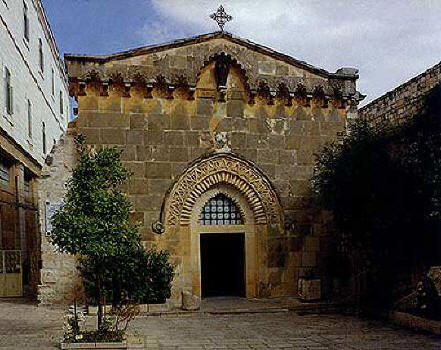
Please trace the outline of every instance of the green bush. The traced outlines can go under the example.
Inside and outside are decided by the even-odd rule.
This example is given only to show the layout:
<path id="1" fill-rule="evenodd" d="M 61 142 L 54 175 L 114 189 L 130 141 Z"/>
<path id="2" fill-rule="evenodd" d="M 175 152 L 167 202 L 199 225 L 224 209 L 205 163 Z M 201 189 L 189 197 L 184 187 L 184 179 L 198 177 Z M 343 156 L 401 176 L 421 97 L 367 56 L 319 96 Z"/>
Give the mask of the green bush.
<path id="1" fill-rule="evenodd" d="M 141 249 L 130 256 L 126 256 L 123 262 L 114 261 L 111 268 L 105 273 L 103 283 L 104 292 L 107 303 L 113 303 L 127 298 L 137 303 L 145 304 L 162 303 L 171 296 L 171 284 L 174 275 L 174 271 L 173 267 L 169 261 L 169 253 L 166 251 L 157 251 L 153 249 L 147 251 Z M 93 265 L 88 264 L 87 260 L 83 259 L 80 268 L 83 278 L 89 304 L 93 305 L 97 305 L 98 292 Z"/>

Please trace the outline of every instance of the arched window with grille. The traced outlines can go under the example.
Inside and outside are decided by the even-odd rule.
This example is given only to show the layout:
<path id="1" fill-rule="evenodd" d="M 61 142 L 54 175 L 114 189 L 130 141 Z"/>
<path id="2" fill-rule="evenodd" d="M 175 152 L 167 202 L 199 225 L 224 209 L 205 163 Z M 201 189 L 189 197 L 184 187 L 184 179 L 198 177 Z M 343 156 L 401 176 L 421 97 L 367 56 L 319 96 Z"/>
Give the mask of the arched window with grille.
<path id="1" fill-rule="evenodd" d="M 223 194 L 219 194 L 207 201 L 203 207 L 199 217 L 199 224 L 204 225 L 243 225 L 244 223 L 241 213 L 238 207 L 232 200 L 232 199 Z"/>

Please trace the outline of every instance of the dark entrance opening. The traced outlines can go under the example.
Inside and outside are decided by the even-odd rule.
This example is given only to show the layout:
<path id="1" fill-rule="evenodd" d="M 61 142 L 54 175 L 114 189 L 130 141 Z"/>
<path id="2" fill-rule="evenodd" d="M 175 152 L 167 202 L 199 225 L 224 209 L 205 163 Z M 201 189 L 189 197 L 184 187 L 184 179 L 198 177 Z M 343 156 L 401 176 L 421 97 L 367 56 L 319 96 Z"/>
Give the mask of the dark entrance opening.
<path id="1" fill-rule="evenodd" d="M 245 297 L 245 254 L 244 233 L 213 234 L 209 234 L 201 234 L 200 238 L 201 260 L 201 275 L 202 297 L 225 296 L 236 296 Z"/>

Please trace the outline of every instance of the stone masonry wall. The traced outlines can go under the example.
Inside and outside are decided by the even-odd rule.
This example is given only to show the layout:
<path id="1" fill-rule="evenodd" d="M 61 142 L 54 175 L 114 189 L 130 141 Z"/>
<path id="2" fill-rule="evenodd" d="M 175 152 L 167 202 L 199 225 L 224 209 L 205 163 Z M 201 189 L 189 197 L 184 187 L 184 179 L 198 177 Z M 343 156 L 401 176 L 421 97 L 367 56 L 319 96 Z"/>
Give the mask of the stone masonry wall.
<path id="1" fill-rule="evenodd" d="M 382 125 L 386 123 L 398 124 L 410 117 L 412 117 L 422 110 L 424 99 L 427 95 L 429 91 L 441 82 L 441 63 L 439 63 L 424 72 L 408 81 L 382 96 L 376 99 L 367 105 L 358 110 L 359 118 L 364 118 L 376 125 Z"/>
<path id="2" fill-rule="evenodd" d="M 158 52 L 109 60 L 105 63 L 87 62 L 87 58 L 80 58 L 78 63 L 66 58 L 71 84 L 71 92 L 78 100 L 77 132 L 86 136 L 87 142 L 98 147 L 116 146 L 122 150 L 122 160 L 134 175 L 124 189 L 135 208 L 131 218 L 140 223 L 142 239 L 146 247 L 158 246 L 170 251 L 177 274 L 174 282 L 173 297 L 177 299 L 181 291 L 193 282 L 184 273 L 190 252 L 183 240 L 188 231 L 168 230 L 161 236 L 153 231 L 152 224 L 160 219 L 165 197 L 182 173 L 199 158 L 221 151 L 233 154 L 248 161 L 261 171 L 273 186 L 282 206 L 285 227 L 270 227 L 257 232 L 263 242 L 260 263 L 258 296 L 297 295 L 297 278 L 309 268 L 320 274 L 328 242 L 322 213 L 312 206 L 308 182 L 313 170 L 314 153 L 344 130 L 346 118 L 355 116 L 357 100 L 354 76 L 337 79 L 345 90 L 343 94 L 336 94 L 322 70 L 318 74 L 293 66 L 269 56 L 220 39 L 200 43 Z M 44 271 L 52 270 L 55 282 L 45 284 L 53 295 L 66 288 L 63 276 L 68 276 L 70 266 L 61 266 L 55 255 L 47 253 L 43 258 Z M 219 87 L 216 83 L 216 57 L 221 50 L 232 57 L 241 57 L 242 67 L 234 59 L 229 61 L 230 67 L 226 86 Z M 288 88 L 279 82 L 304 82 L 294 94 L 289 92 L 297 85 Z M 175 72 L 188 75 L 188 79 L 176 78 Z M 144 76 L 131 80 L 135 71 L 141 72 Z M 208 59 L 203 66 L 194 63 Z M 146 76 L 149 72 L 161 75 L 152 77 Z M 48 257 L 52 266 L 44 265 Z M 326 91 L 321 90 L 316 84 L 322 84 Z M 63 154 L 70 154 L 69 149 L 64 149 Z M 252 84 L 260 87 L 253 91 Z M 170 79 L 176 79 L 172 85 Z"/>
<path id="3" fill-rule="evenodd" d="M 287 221 L 296 223 L 296 230 L 293 234 L 306 235 L 305 241 L 293 236 L 281 248 L 287 251 L 285 258 L 276 239 L 269 260 L 286 259 L 286 265 L 292 267 L 284 272 L 277 263 L 269 262 L 272 266 L 268 280 L 273 295 L 296 294 L 296 277 L 303 272 L 301 268 L 315 268 L 321 259 L 318 254 L 322 232 L 320 215 L 309 209 L 309 198 L 308 179 L 312 175 L 314 154 L 325 142 L 330 140 L 343 130 L 345 123 L 345 110 L 291 106 L 258 104 L 250 106 L 241 100 L 230 100 L 224 103 L 218 103 L 208 99 L 197 99 L 193 101 L 158 99 L 145 100 L 135 98 L 85 96 L 79 98 L 78 132 L 85 135 L 89 143 L 102 146 L 116 146 L 121 148 L 124 165 L 134 173 L 125 190 L 135 209 L 132 217 L 140 222 L 143 241 L 149 246 L 160 238 L 152 230 L 152 223 L 159 219 L 164 196 L 188 165 L 198 157 L 213 151 L 213 133 L 226 133 L 232 151 L 255 163 L 271 181 L 280 197 Z M 172 253 L 174 263 L 180 265 L 181 248 L 175 241 L 162 245 Z"/>
<path id="4" fill-rule="evenodd" d="M 61 203 L 66 192 L 66 184 L 71 176 L 73 167 L 75 166 L 76 156 L 74 137 L 76 132 L 73 128 L 74 123 L 70 123 L 70 127 L 65 135 L 58 142 L 54 147 L 48 157 L 47 161 L 42 170 L 41 176 L 38 180 L 38 203 L 40 223 L 41 241 L 41 251 L 42 267 L 40 271 L 40 284 L 38 290 L 38 299 L 41 305 L 60 304 L 68 304 L 72 303 L 72 294 L 74 289 L 80 282 L 77 272 L 75 259 L 73 256 L 58 253 L 55 248 L 50 242 L 50 235 L 46 235 L 50 228 L 48 225 L 47 207 L 59 203 Z"/>

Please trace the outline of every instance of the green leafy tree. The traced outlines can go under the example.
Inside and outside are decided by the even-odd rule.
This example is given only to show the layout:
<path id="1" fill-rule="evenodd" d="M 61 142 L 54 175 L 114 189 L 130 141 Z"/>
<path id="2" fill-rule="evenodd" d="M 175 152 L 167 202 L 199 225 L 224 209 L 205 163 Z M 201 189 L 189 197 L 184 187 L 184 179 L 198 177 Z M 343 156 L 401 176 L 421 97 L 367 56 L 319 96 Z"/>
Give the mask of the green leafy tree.
<path id="1" fill-rule="evenodd" d="M 93 286 L 94 296 L 98 305 L 98 324 L 100 329 L 103 320 L 102 309 L 103 298 L 111 296 L 114 304 L 118 304 L 122 297 L 129 297 L 136 296 L 139 291 L 146 288 L 146 284 L 150 282 L 146 277 L 147 266 L 142 264 L 150 258 L 142 246 L 137 226 L 129 220 L 129 215 L 132 209 L 131 205 L 120 189 L 122 184 L 127 180 L 130 174 L 124 167 L 120 159 L 120 152 L 115 148 L 103 148 L 96 151 L 90 149 L 86 146 L 84 137 L 78 135 L 76 142 L 79 159 L 76 167 L 68 184 L 68 190 L 64 200 L 64 205 L 60 211 L 55 214 L 52 220 L 53 230 L 51 234 L 52 242 L 62 252 L 78 255 L 80 264 L 79 269 L 86 281 Z M 169 291 L 171 280 L 173 276 L 173 268 L 168 264 L 168 283 L 165 289 Z"/>
<path id="2" fill-rule="evenodd" d="M 327 145 L 316 157 L 316 164 L 312 181 L 312 187 L 323 208 L 332 211 L 333 215 L 335 241 L 338 248 L 351 258 L 355 274 L 362 272 L 367 274 L 368 288 L 366 295 L 368 301 L 389 303 L 396 297 L 394 289 L 401 284 L 410 285 L 409 277 L 415 268 L 424 268 L 431 264 L 440 262 L 441 181 L 441 117 L 441 90 L 437 86 L 427 97 L 425 108 L 420 114 L 398 126 L 394 125 L 375 127 L 363 120 L 355 120 L 349 126 L 348 132 L 340 139 Z M 404 284 L 402 278 L 407 278 Z"/>

